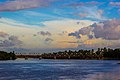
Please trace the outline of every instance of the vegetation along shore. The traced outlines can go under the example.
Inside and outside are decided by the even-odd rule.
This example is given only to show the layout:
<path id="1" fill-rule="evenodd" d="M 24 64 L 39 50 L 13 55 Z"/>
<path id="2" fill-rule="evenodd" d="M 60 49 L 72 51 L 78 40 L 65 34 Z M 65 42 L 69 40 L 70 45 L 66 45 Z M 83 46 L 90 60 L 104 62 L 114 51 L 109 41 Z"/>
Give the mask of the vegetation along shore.
<path id="1" fill-rule="evenodd" d="M 62 51 L 50 53 L 36 54 L 31 54 L 33 55 L 29 54 L 25 54 L 27 55 L 21 53 L 19 54 L 12 52 L 8 53 L 3 51 L 0 51 L 0 60 L 15 60 L 17 58 L 26 58 L 24 59 L 32 58 L 47 59 L 85 59 L 89 60 L 87 59 L 91 60 L 94 59 L 101 60 L 105 60 L 105 59 L 109 60 L 107 59 L 112 60 L 120 60 L 120 49 L 116 49 L 104 48 L 98 48 L 97 50 L 91 49 L 93 50 L 81 50 L 83 49 L 76 51 L 72 51 L 70 50 L 66 51 Z"/>

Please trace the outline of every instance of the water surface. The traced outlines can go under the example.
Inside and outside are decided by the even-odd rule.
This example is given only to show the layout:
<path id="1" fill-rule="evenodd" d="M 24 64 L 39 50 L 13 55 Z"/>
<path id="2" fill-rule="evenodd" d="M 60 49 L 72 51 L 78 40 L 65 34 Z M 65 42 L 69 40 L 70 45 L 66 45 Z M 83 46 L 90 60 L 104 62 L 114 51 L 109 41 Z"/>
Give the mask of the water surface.
<path id="1" fill-rule="evenodd" d="M 17 60 L 13 61 L 0 61 L 0 80 L 120 80 L 120 65 L 115 63 L 117 63 L 120 62 L 120 61 L 116 60 Z"/>

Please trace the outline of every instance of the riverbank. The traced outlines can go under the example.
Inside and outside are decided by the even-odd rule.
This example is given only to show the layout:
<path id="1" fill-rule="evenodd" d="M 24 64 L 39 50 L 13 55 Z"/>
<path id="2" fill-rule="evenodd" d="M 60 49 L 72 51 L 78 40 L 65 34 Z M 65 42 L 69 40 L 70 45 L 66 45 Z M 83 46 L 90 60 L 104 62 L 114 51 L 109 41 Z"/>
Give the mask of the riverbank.
<path id="1" fill-rule="evenodd" d="M 73 59 L 88 60 L 120 60 L 120 49 L 116 49 L 104 48 L 98 48 L 98 50 L 96 50 L 96 51 L 92 49 L 93 50 L 84 50 L 72 51 L 70 50 L 66 51 L 62 51 L 50 53 L 37 54 L 33 53 L 35 54 L 31 54 L 27 53 L 29 54 L 16 53 L 12 52 L 8 53 L 3 51 L 0 52 L 0 60 L 15 60 L 17 58 L 25 58 L 27 60 L 28 58 L 32 58 L 45 59 Z"/>
<path id="2" fill-rule="evenodd" d="M 96 50 L 96 51 L 92 49 L 93 50 L 84 50 L 72 51 L 70 50 L 66 51 L 62 51 L 50 53 L 36 54 L 29 54 L 31 55 L 27 54 L 17 54 L 16 57 L 19 58 L 27 58 L 25 59 L 29 58 L 33 58 L 46 59 L 77 59 L 92 60 L 120 60 L 120 49 L 113 49 L 107 48 L 109 49 L 105 48 L 98 48 L 98 50 Z"/>
<path id="3" fill-rule="evenodd" d="M 15 60 L 16 58 L 16 54 L 15 56 L 14 52 L 12 52 L 8 53 L 4 51 L 0 51 L 0 61 L 5 60 Z"/>

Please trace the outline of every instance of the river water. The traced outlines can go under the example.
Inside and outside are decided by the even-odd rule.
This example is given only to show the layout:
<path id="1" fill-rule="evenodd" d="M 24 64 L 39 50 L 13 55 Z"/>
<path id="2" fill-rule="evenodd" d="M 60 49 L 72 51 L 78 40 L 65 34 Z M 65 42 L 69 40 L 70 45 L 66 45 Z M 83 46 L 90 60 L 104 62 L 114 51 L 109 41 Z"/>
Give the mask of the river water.
<path id="1" fill-rule="evenodd" d="M 0 61 L 0 80 L 120 80 L 120 64 L 116 64 L 119 62 L 120 62 L 119 60 L 38 60 L 33 59 L 29 60 L 24 60 L 6 61 Z"/>

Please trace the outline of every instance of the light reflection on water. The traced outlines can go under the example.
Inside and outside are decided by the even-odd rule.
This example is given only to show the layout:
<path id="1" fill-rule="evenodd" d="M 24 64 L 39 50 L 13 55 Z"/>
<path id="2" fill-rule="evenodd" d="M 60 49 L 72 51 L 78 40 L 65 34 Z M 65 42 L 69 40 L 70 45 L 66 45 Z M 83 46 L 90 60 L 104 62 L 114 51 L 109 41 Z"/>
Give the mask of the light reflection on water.
<path id="1" fill-rule="evenodd" d="M 105 60 L 17 60 L 13 61 L 1 61 L 0 64 L 0 80 L 120 80 L 120 65 L 116 64 L 116 63 L 120 61 L 114 60 L 109 60 L 111 61 Z"/>

